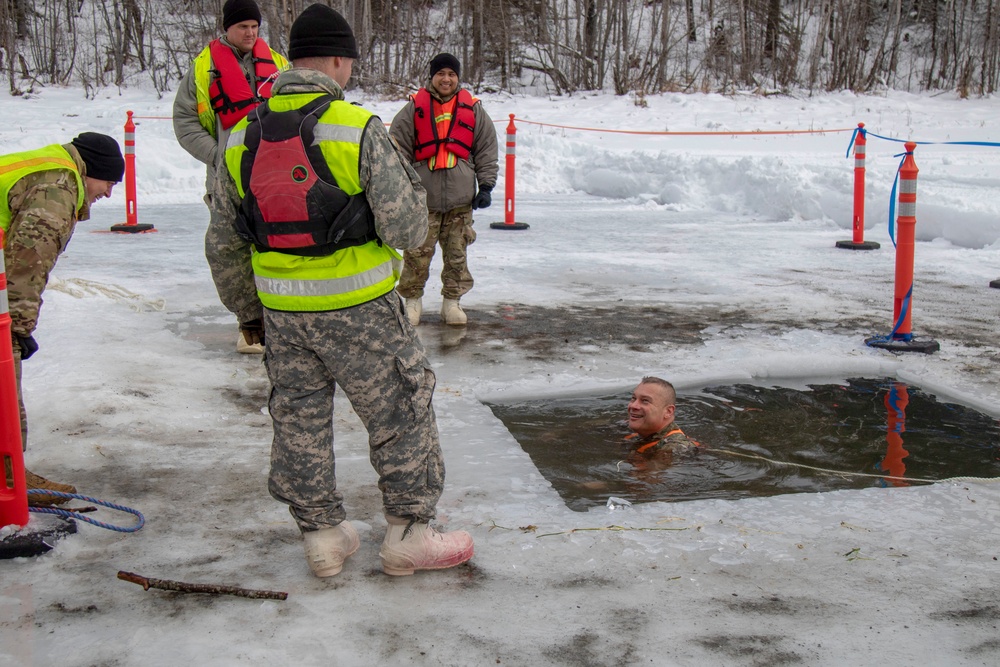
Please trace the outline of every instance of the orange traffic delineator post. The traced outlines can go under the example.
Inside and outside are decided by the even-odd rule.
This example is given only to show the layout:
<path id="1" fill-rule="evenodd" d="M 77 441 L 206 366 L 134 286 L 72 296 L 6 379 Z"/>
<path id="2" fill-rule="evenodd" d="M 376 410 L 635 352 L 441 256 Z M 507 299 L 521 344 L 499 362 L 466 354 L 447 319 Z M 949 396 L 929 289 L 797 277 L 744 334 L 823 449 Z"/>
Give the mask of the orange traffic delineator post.
<path id="1" fill-rule="evenodd" d="M 3 464 L 0 482 L 0 528 L 12 525 L 22 527 L 28 524 L 28 508 L 22 446 L 19 407 L 13 356 L 11 344 L 11 324 L 3 253 L 0 253 L 0 454 Z M 0 249 L 4 243 L 4 232 L 0 228 Z"/>
<path id="2" fill-rule="evenodd" d="M 127 120 L 124 127 L 125 135 L 125 176 L 126 198 L 126 223 L 113 225 L 109 230 L 113 232 L 136 233 L 154 231 L 154 224 L 138 224 L 137 219 L 136 185 L 135 170 L 135 126 L 132 119 L 133 111 L 127 111 Z"/>
<path id="3" fill-rule="evenodd" d="M 4 232 L 0 228 L 0 459 L 2 463 L 0 470 L 0 528 L 15 527 L 15 531 L 0 538 L 0 559 L 37 556 L 51 550 L 56 539 L 76 531 L 76 524 L 71 520 L 59 517 L 48 517 L 42 525 L 30 525 L 29 516 L 18 397 L 12 345 L 6 342 L 12 340 L 6 276 L 2 249 L 4 245 Z"/>
<path id="4" fill-rule="evenodd" d="M 931 353 L 940 349 L 939 343 L 932 340 L 918 340 L 912 333 L 911 322 L 916 213 L 916 194 L 918 169 L 912 155 L 917 143 L 905 142 L 906 152 L 898 173 L 899 177 L 898 213 L 897 217 L 893 328 L 888 336 L 870 338 L 865 341 L 868 345 L 894 351 L 911 351 Z"/>
<path id="5" fill-rule="evenodd" d="M 864 129 L 864 123 L 859 123 L 854 142 L 855 167 L 854 172 L 853 230 L 853 236 L 851 240 L 836 241 L 836 247 L 844 249 L 861 250 L 880 249 L 880 243 L 864 240 L 865 179 L 866 139 L 866 133 Z"/>
<path id="6" fill-rule="evenodd" d="M 520 222 L 515 222 L 514 212 L 515 204 L 515 175 L 516 129 L 514 121 L 514 114 L 509 114 L 509 123 L 507 127 L 505 172 L 505 222 L 495 222 L 490 224 L 491 229 L 525 230 L 529 228 L 528 224 Z"/>

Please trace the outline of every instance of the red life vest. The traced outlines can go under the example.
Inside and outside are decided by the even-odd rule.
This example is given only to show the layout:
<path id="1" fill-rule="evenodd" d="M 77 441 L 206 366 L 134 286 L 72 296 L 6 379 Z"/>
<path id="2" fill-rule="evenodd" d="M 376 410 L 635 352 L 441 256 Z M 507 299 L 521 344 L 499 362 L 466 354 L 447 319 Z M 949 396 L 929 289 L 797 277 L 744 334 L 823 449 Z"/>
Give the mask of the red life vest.
<path id="1" fill-rule="evenodd" d="M 228 129 L 242 119 L 256 106 L 271 96 L 272 77 L 278 70 L 273 60 L 271 50 L 264 40 L 258 38 L 252 49 L 252 61 L 254 65 L 254 82 L 249 81 L 232 49 L 217 39 L 210 42 L 210 51 L 215 75 L 209 86 L 209 98 L 211 107 L 218 115 L 223 128 Z"/>
<path id="2" fill-rule="evenodd" d="M 364 192 L 351 196 L 339 188 L 313 133 L 323 109 L 334 99 L 326 94 L 297 109 L 280 112 L 272 111 L 268 105 L 262 106 L 251 115 L 243 137 L 247 151 L 242 155 L 240 171 L 245 196 L 237 215 L 236 228 L 240 236 L 254 243 L 259 251 L 276 251 L 299 256 L 320 256 L 377 239 L 373 214 Z"/>
<path id="3" fill-rule="evenodd" d="M 461 159 L 466 159 L 470 155 L 474 136 L 475 122 L 474 105 L 476 101 L 466 89 L 460 89 L 457 95 L 457 102 L 447 134 L 443 137 L 439 136 L 434 110 L 435 107 L 440 108 L 440 103 L 433 99 L 425 87 L 412 96 L 414 104 L 415 150 L 415 160 L 420 161 L 427 160 L 436 154 L 440 145 L 445 144 L 447 149 Z"/>

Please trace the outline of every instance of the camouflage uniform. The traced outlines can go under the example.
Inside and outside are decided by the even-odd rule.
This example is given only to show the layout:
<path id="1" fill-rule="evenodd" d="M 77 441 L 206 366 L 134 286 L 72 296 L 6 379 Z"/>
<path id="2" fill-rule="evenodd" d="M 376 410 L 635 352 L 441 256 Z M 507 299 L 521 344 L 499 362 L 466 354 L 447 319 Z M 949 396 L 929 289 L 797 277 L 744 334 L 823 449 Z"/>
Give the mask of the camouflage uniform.
<path id="1" fill-rule="evenodd" d="M 29 174 L 14 184 L 7 195 L 12 218 L 5 237 L 4 254 L 12 335 L 25 337 L 31 335 L 36 328 L 44 290 L 50 273 L 72 236 L 77 222 L 90 218 L 90 206 L 85 197 L 83 206 L 77 211 L 78 187 L 75 176 L 68 169 L 55 169 Z M 14 338 L 12 346 L 21 422 L 22 442 L 25 449 L 27 442 L 26 414 L 21 396 L 21 347 Z M 71 144 L 63 145 L 75 163 L 82 178 L 86 176 L 86 167 L 76 148 Z"/>
<path id="2" fill-rule="evenodd" d="M 676 424 L 672 421 L 657 433 L 644 437 L 634 433 L 626 437 L 624 444 L 631 454 L 637 454 L 651 459 L 657 455 L 684 451 L 697 445 L 694 441 L 690 440 Z"/>
<path id="3" fill-rule="evenodd" d="M 404 268 L 398 287 L 399 293 L 407 298 L 421 298 L 424 293 L 424 287 L 429 277 L 429 270 L 438 242 L 442 247 L 443 267 L 441 275 L 443 297 L 447 299 L 458 299 L 472 289 L 474 281 L 468 268 L 467 247 L 476 240 L 471 206 L 464 206 L 444 213 L 430 212 L 428 216 L 428 234 L 420 248 L 404 251 Z"/>
<path id="4" fill-rule="evenodd" d="M 286 504 L 303 532 L 338 525 L 346 516 L 337 487 L 334 466 L 332 411 L 335 384 L 339 384 L 369 432 L 370 461 L 377 472 L 386 514 L 428 520 L 434 518 L 436 504 L 443 490 L 444 466 L 432 403 L 435 378 L 423 348 L 404 314 L 399 296 L 393 291 L 354 307 L 320 312 L 297 312 L 263 309 L 266 335 L 265 360 L 272 385 L 269 407 L 274 427 L 269 488 L 273 497 Z M 378 118 L 373 116 L 365 129 L 360 150 L 359 179 L 374 213 L 376 232 L 389 247 L 417 247 L 427 234 L 425 193 L 416 174 L 394 147 Z M 315 70 L 293 68 L 281 74 L 274 85 L 272 99 L 284 94 L 327 93 L 343 100 L 343 90 L 330 78 Z M 234 254 L 232 279 L 218 285 L 225 298 L 260 303 L 252 274 L 250 253 Z M 240 197 L 225 164 L 221 165 L 213 198 L 215 213 L 232 228 Z"/>
<path id="5" fill-rule="evenodd" d="M 467 263 L 467 247 L 476 241 L 471 204 L 476 194 L 476 186 L 492 189 L 496 185 L 498 170 L 498 144 L 492 120 L 483 108 L 479 101 L 474 104 L 475 126 L 472 150 L 468 159 L 460 159 L 453 168 L 430 170 L 425 160 L 414 165 L 428 193 L 429 227 L 427 237 L 419 248 L 404 252 L 404 268 L 397 290 L 405 298 L 422 298 L 437 243 L 441 246 L 444 266 L 441 274 L 442 296 L 446 299 L 458 299 L 472 289 L 474 282 Z M 394 117 L 390 132 L 410 161 L 415 161 L 414 103 L 411 99 Z M 427 89 L 433 99 L 443 101 L 432 86 L 428 84 Z"/>
<path id="6" fill-rule="evenodd" d="M 673 465 L 675 455 L 684 456 L 692 454 L 696 451 L 697 443 L 689 438 L 672 422 L 656 433 L 644 438 L 636 433 L 626 437 L 623 445 L 627 462 L 632 466 L 629 475 L 642 485 L 635 490 L 640 497 L 647 493 L 648 485 L 662 483 L 661 472 L 668 469 Z"/>

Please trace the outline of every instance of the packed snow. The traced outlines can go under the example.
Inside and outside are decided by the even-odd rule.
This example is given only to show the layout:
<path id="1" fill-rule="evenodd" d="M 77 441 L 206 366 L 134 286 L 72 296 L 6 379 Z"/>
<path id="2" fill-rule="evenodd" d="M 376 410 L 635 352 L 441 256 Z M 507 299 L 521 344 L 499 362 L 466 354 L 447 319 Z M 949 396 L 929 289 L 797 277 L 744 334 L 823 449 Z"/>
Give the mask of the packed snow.
<path id="1" fill-rule="evenodd" d="M 471 531 L 477 552 L 469 566 L 398 579 L 381 574 L 377 552 L 385 525 L 362 426 L 341 395 L 335 407 L 338 478 L 363 544 L 339 576 L 323 581 L 310 576 L 296 527 L 286 509 L 266 494 L 270 433 L 267 377 L 259 358 L 235 354 L 235 321 L 218 302 L 204 257 L 203 167 L 176 145 L 169 117 L 172 100 L 139 90 L 110 90 L 88 101 L 80 90 L 43 89 L 31 98 L 0 97 L 3 153 L 67 141 L 83 130 L 121 136 L 127 109 L 136 113 L 138 221 L 155 225 L 155 234 L 110 234 L 108 228 L 126 220 L 123 184 L 79 227 L 51 277 L 36 336 L 41 349 L 23 368 L 30 431 L 26 467 L 96 497 L 142 511 L 147 525 L 136 533 L 113 532 L 83 523 L 43 556 L 0 561 L 0 665 L 302 664 L 307 665 L 687 665 L 998 664 L 1000 611 L 1000 483 L 978 480 L 732 501 L 641 504 L 571 512 L 484 402 L 629 390 L 643 375 L 660 375 L 688 393 L 710 384 L 750 380 L 802 386 L 815 379 L 892 376 L 1000 419 L 1000 290 L 988 286 L 1000 273 L 1000 146 L 962 143 L 1000 141 L 996 98 L 963 100 L 951 95 L 718 96 L 706 95 L 527 97 L 484 95 L 503 147 L 510 113 L 516 117 L 516 219 L 529 230 L 490 229 L 504 218 L 505 156 L 492 208 L 476 213 L 478 239 L 469 251 L 476 287 L 461 301 L 471 317 L 466 331 L 440 325 L 436 258 L 419 332 L 438 375 L 435 405 L 449 475 L 437 518 L 441 528 Z M 890 193 L 906 140 L 920 142 L 912 332 L 940 343 L 940 352 L 898 354 L 865 346 L 865 339 L 891 331 L 895 253 L 888 229 Z M 836 241 L 851 238 L 854 160 L 847 147 L 859 122 L 868 130 L 865 238 L 882 244 L 872 252 L 837 249 Z M 164 579 L 288 592 L 285 602 L 147 590 L 115 578 L 119 569 Z M 349 94 L 388 122 L 403 103 Z M 131 525 L 133 516 L 101 510 L 100 520 Z"/>

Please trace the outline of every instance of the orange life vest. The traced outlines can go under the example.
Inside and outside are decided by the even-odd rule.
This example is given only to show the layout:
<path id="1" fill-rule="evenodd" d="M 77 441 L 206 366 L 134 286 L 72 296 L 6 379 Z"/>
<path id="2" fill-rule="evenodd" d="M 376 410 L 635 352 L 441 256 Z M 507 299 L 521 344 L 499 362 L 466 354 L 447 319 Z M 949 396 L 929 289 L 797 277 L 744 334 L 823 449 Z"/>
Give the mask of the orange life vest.
<path id="1" fill-rule="evenodd" d="M 658 439 L 640 446 L 634 450 L 638 453 L 644 453 L 657 445 L 664 440 L 675 434 L 680 434 L 684 435 L 683 431 L 679 428 L 674 428 Z M 624 441 L 629 441 L 639 437 L 639 433 L 632 433 L 624 437 Z M 696 447 L 700 447 L 701 443 L 690 438 L 687 439 Z"/>
<path id="2" fill-rule="evenodd" d="M 272 77 L 278 70 L 272 58 L 271 50 L 264 40 L 258 38 L 252 49 L 252 61 L 254 65 L 254 81 L 249 81 L 232 49 L 217 39 L 211 42 L 210 47 L 211 57 L 214 68 L 214 77 L 209 87 L 209 95 L 211 107 L 218 115 L 224 129 L 229 129 L 248 114 L 253 108 L 271 96 Z"/>
<path id="3" fill-rule="evenodd" d="M 414 103 L 415 157 L 417 161 L 428 160 L 436 155 L 440 157 L 439 149 L 443 149 L 462 159 L 466 159 L 470 155 L 474 136 L 475 122 L 474 105 L 477 101 L 467 90 L 462 89 L 447 103 L 443 105 L 432 98 L 427 89 L 423 88 L 412 97 Z M 437 121 L 438 116 L 443 116 L 442 121 Z M 439 157 L 438 164 L 443 161 Z M 441 164 L 438 168 L 446 166 Z"/>

